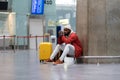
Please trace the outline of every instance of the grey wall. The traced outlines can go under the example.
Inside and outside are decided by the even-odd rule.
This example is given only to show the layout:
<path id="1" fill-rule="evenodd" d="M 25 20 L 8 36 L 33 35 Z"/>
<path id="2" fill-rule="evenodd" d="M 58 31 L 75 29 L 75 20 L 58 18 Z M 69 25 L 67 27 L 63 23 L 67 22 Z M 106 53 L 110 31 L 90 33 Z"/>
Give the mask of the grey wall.
<path id="1" fill-rule="evenodd" d="M 120 0 L 77 0 L 77 22 L 76 20 L 77 29 L 76 29 L 80 39 L 81 39 L 83 47 L 84 47 L 84 51 L 83 55 L 88 55 L 93 56 L 97 55 L 98 56 L 116 56 L 120 55 L 120 45 L 119 40 L 120 42 L 120 35 L 119 37 L 120 31 L 120 4 Z M 101 60 L 101 62 L 120 62 L 120 59 L 113 59 L 109 60 L 107 59 L 103 59 L 105 60 Z M 96 60 L 88 60 L 88 62 L 96 62 Z"/>
<path id="2" fill-rule="evenodd" d="M 88 53 L 88 9 L 87 0 L 77 0 L 77 4 L 76 17 L 76 31 L 78 35 L 80 40 L 81 40 L 83 48 L 84 54 L 85 55 L 89 54 Z"/>
<path id="3" fill-rule="evenodd" d="M 107 32 L 108 39 L 108 43 L 107 41 L 108 48 L 107 52 L 111 54 L 112 55 L 120 55 L 120 41 L 119 43 L 120 39 L 120 35 L 119 37 L 120 33 L 120 7 L 119 3 L 120 5 L 120 0 L 113 0 L 115 1 L 111 0 L 105 0 L 107 1 L 106 6 L 107 10 L 106 11 L 107 18 L 106 16 L 107 24 L 107 30 L 108 34 Z"/>

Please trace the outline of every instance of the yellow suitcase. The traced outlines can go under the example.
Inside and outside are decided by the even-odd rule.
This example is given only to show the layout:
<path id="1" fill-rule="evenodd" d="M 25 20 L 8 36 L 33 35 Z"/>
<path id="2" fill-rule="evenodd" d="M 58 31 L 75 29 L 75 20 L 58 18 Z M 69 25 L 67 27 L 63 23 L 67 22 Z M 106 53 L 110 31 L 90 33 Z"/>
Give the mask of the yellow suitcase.
<path id="1" fill-rule="evenodd" d="M 40 42 L 39 49 L 39 58 L 40 62 L 50 58 L 50 56 L 52 52 L 52 43 L 48 42 L 42 42 L 41 44 Z"/>

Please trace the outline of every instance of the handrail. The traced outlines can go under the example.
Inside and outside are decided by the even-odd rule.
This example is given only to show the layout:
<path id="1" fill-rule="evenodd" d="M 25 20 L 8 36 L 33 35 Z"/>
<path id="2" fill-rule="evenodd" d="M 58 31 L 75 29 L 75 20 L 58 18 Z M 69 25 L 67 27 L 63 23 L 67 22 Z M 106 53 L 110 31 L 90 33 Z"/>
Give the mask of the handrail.
<path id="1" fill-rule="evenodd" d="M 92 58 L 96 59 L 109 58 L 120 58 L 120 55 L 116 56 L 81 56 L 77 58 L 83 58 L 92 59 Z M 67 55 L 67 57 L 73 57 L 75 56 Z"/>

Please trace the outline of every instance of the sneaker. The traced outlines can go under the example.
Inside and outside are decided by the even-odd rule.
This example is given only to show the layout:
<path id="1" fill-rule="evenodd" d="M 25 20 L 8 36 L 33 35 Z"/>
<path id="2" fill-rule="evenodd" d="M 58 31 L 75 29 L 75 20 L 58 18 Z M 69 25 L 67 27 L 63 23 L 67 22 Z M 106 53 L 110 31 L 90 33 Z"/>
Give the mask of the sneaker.
<path id="1" fill-rule="evenodd" d="M 47 60 L 45 61 L 47 62 L 55 62 L 53 60 L 49 59 Z"/>
<path id="2" fill-rule="evenodd" d="M 59 59 L 52 64 L 62 64 L 63 62 L 64 61 L 60 61 Z"/>

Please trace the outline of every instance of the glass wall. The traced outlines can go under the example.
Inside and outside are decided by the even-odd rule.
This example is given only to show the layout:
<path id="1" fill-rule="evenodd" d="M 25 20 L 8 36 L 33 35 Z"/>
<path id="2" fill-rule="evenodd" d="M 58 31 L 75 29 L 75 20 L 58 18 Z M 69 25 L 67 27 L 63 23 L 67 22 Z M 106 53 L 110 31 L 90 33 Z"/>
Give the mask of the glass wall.
<path id="1" fill-rule="evenodd" d="M 71 24 L 73 30 L 76 31 L 76 0 L 45 0 L 48 1 L 52 1 L 52 4 L 47 4 L 49 5 L 45 4 L 45 12 L 46 26 L 46 33 L 50 33 L 50 35 L 56 35 L 56 26 L 58 25 L 62 25 L 60 24 L 55 24 L 60 21 L 58 20 L 68 19 L 70 24 Z"/>
<path id="2" fill-rule="evenodd" d="M 56 14 L 57 18 L 56 16 L 57 20 L 58 21 L 61 19 L 69 19 L 69 23 L 70 23 L 74 31 L 76 31 L 76 0 L 56 0 L 56 12 L 57 16 Z"/>

